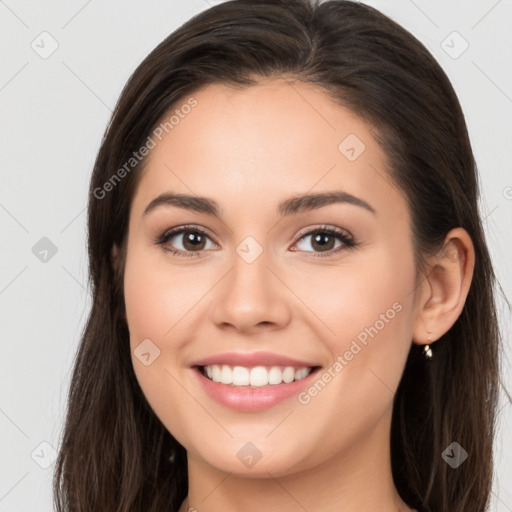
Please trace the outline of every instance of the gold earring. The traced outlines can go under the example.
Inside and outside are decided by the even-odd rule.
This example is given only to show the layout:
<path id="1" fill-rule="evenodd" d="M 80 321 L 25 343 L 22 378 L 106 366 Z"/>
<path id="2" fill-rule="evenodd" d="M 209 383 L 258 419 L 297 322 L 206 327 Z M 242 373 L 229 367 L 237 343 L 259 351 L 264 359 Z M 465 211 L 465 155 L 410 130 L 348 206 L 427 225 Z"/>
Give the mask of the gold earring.
<path id="1" fill-rule="evenodd" d="M 424 346 L 423 353 L 425 359 L 430 360 L 431 360 L 433 356 L 433 352 L 429 344 L 428 344 Z M 428 334 L 427 339 L 430 343 L 431 341 L 431 337 L 430 339 L 431 332 L 429 331 L 427 331 Z"/>

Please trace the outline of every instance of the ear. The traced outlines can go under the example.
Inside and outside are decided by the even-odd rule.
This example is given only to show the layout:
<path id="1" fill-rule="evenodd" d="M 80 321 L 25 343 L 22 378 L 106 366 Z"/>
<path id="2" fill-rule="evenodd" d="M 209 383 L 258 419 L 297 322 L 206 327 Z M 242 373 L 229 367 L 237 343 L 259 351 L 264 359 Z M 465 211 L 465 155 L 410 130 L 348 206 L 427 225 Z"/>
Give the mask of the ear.
<path id="1" fill-rule="evenodd" d="M 455 228 L 446 235 L 441 252 L 428 260 L 429 271 L 422 284 L 416 311 L 416 316 L 413 333 L 413 340 L 416 344 L 421 345 L 432 343 L 446 333 L 453 325 L 462 312 L 471 283 L 473 275 L 475 256 L 473 243 L 467 231 L 462 228 Z"/>

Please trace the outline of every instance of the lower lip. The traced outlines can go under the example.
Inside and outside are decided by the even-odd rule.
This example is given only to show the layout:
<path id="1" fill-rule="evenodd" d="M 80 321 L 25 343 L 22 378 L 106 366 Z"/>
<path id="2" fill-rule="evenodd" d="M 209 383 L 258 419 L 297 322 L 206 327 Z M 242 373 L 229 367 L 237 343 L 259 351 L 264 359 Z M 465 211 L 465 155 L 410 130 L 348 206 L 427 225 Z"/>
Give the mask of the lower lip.
<path id="1" fill-rule="evenodd" d="M 236 387 L 215 382 L 204 376 L 199 368 L 195 367 L 193 369 L 205 391 L 215 400 L 225 406 L 243 412 L 255 412 L 267 409 L 291 397 L 298 395 L 311 381 L 318 372 L 319 368 L 314 369 L 307 377 L 300 380 L 276 385 L 269 385 L 256 388 L 242 387 Z"/>

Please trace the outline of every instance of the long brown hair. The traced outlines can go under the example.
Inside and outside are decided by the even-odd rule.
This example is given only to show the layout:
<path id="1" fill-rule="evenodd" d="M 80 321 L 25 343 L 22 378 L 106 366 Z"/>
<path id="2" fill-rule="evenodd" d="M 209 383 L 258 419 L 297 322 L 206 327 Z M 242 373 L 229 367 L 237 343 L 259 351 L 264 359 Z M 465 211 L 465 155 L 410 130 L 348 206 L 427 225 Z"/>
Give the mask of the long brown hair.
<path id="1" fill-rule="evenodd" d="M 388 174 L 405 195 L 412 215 L 414 243 L 419 270 L 426 255 L 438 251 L 448 230 L 461 226 L 469 232 L 476 252 L 474 275 L 464 309 L 452 328 L 432 346 L 435 358 L 427 364 L 420 360 L 419 347 L 413 344 L 394 401 L 391 443 L 392 470 L 396 487 L 406 504 L 433 512 L 483 512 L 488 506 L 492 483 L 493 444 L 500 379 L 499 365 L 500 341 L 496 316 L 494 275 L 478 211 L 478 186 L 477 169 L 460 104 L 446 74 L 424 46 L 412 34 L 372 7 L 348 1 L 284 0 L 234 0 L 212 7 L 192 18 L 158 45 L 136 69 L 123 90 L 102 141 L 91 179 L 88 212 L 88 245 L 92 306 L 74 363 L 63 435 L 54 475 L 55 505 L 60 512 L 113 512 L 178 510 L 188 491 L 186 451 L 166 429 L 149 406 L 137 382 L 130 357 L 129 335 L 124 314 L 123 265 L 114 269 L 111 258 L 112 246 L 125 247 L 130 205 L 145 159 L 128 169 L 126 164 L 166 113 L 203 86 L 217 82 L 245 88 L 267 77 L 288 77 L 322 87 L 334 99 L 374 126 L 376 136 L 391 164 Z M 454 471 L 442 458 L 442 452 L 454 441 L 468 452 L 468 459 Z"/>

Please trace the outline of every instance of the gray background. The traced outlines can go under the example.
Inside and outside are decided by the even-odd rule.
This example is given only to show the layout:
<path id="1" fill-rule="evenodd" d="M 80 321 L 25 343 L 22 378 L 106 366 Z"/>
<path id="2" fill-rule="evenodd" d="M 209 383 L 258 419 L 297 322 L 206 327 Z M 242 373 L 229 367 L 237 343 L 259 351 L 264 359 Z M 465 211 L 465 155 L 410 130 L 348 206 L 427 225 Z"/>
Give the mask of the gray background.
<path id="1" fill-rule="evenodd" d="M 0 104 L 3 126 L 1 141 L 2 183 L 0 190 L 1 268 L 0 280 L 1 332 L 2 338 L 0 404 L 1 449 L 0 512 L 52 510 L 51 483 L 54 450 L 59 444 L 72 362 L 90 305 L 88 292 L 85 224 L 88 181 L 100 140 L 120 91 L 133 70 L 156 45 L 187 19 L 217 2 L 203 0 L 138 2 L 130 1 L 0 1 L 0 34 L 2 53 L 0 79 Z M 395 19 L 428 47 L 449 76 L 463 106 L 482 181 L 481 209 L 497 274 L 507 298 L 512 296 L 511 266 L 507 264 L 512 247 L 512 234 L 509 226 L 512 214 L 512 4 L 511 0 L 433 1 L 421 0 L 365 1 Z M 511 406 L 502 401 L 496 453 L 496 467 L 492 510 L 512 512 Z M 500 299 L 500 317 L 506 345 L 505 380 L 510 387 L 510 313 Z M 52 45 L 59 45 L 50 56 Z"/>

